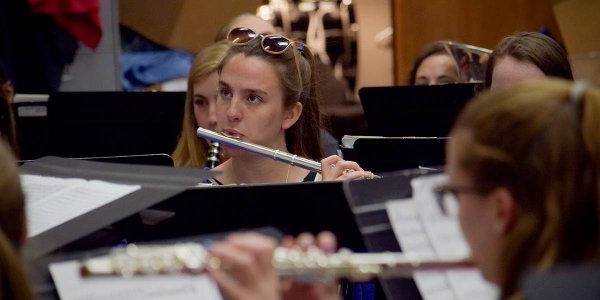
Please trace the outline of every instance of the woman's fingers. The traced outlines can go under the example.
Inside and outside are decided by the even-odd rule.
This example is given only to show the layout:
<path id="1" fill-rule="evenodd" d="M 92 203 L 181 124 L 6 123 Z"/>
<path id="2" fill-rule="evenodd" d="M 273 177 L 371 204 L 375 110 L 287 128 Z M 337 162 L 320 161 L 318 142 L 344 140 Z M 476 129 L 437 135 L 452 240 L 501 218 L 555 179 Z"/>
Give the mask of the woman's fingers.
<path id="1" fill-rule="evenodd" d="M 301 250 L 305 251 L 309 249 L 310 247 L 315 246 L 315 238 L 312 234 L 308 233 L 304 232 L 306 233 L 301 233 L 296 239 L 296 244 L 295 246 L 299 247 Z"/>
<path id="2" fill-rule="evenodd" d="M 216 243 L 209 251 L 211 256 L 220 260 L 220 267 L 216 269 L 209 269 L 209 273 L 215 279 L 226 299 L 279 299 L 280 288 L 279 285 L 279 280 L 273 265 L 273 254 L 276 247 L 276 243 L 273 239 L 253 233 L 244 233 L 242 234 L 233 234 L 223 241 Z"/>
<path id="3" fill-rule="evenodd" d="M 209 269 L 208 271 L 209 275 L 213 278 L 219 287 L 221 292 L 225 299 L 242 299 L 245 293 L 245 289 L 242 289 L 239 282 L 225 272 L 219 269 Z"/>
<path id="4" fill-rule="evenodd" d="M 259 272 L 265 272 L 273 270 L 272 266 L 273 254 L 277 246 L 277 242 L 275 239 L 255 233 L 244 233 L 242 234 L 234 234 L 229 237 L 228 240 L 233 246 L 246 253 L 249 253 L 258 263 L 256 266 L 260 268 Z"/>
<path id="5" fill-rule="evenodd" d="M 373 173 L 364 171 L 356 162 L 343 160 L 343 159 L 336 155 L 333 155 L 326 158 L 321 161 L 322 169 L 322 177 L 324 181 L 339 180 L 351 180 L 371 178 L 373 177 Z"/>
<path id="6" fill-rule="evenodd" d="M 333 253 L 337 251 L 337 240 L 335 236 L 332 232 L 328 231 L 323 231 L 318 234 L 316 240 L 317 247 L 318 247 L 322 250 L 327 253 Z"/>
<path id="7" fill-rule="evenodd" d="M 228 243 L 218 243 L 209 250 L 211 256 L 218 258 L 220 262 L 219 270 L 233 278 L 240 283 L 245 284 L 249 284 L 256 279 L 256 274 L 259 273 L 252 254 L 238 249 L 234 246 Z"/>

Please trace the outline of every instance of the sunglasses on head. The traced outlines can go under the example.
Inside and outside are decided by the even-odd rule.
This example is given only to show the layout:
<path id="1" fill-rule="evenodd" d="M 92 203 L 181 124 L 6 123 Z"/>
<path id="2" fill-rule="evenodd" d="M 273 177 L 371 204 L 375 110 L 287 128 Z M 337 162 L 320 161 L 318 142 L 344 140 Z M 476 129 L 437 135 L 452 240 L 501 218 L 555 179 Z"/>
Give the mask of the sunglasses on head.
<path id="1" fill-rule="evenodd" d="M 250 29 L 243 27 L 238 27 L 233 29 L 228 33 L 227 40 L 234 45 L 244 45 L 256 38 L 260 36 L 261 38 L 261 46 L 264 51 L 271 54 L 283 54 L 288 48 L 294 44 L 296 44 L 299 51 L 303 54 L 304 52 L 304 43 L 293 41 L 283 36 L 274 34 L 268 34 L 266 35 L 257 33 Z"/>

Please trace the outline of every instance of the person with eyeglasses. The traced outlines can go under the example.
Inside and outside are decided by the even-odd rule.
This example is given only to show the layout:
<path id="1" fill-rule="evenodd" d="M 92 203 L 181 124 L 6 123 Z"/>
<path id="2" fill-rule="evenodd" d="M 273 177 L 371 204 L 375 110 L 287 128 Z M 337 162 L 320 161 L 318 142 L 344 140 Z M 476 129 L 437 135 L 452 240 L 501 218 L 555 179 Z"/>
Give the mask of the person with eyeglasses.
<path id="1" fill-rule="evenodd" d="M 529 273 L 543 272 L 559 264 L 577 264 L 598 260 L 600 229 L 599 217 L 600 189 L 600 90 L 582 84 L 554 79 L 527 83 L 481 95 L 466 107 L 455 123 L 447 149 L 446 170 L 450 181 L 437 192 L 451 192 L 458 201 L 458 216 L 462 230 L 471 250 L 472 258 L 484 277 L 501 288 L 503 299 L 519 294 L 519 283 Z"/>
<path id="2" fill-rule="evenodd" d="M 536 297 L 522 292 L 520 284 L 525 279 L 564 265 L 584 267 L 600 260 L 600 89 L 591 87 L 583 83 L 554 79 L 521 83 L 511 88 L 483 93 L 470 103 L 459 116 L 452 130 L 447 150 L 446 171 L 449 182 L 435 190 L 440 194 L 453 193 L 458 202 L 458 216 L 461 228 L 471 251 L 471 257 L 485 279 L 500 287 L 502 299 Z M 270 295 L 273 300 L 281 295 L 271 292 L 279 290 L 270 260 L 255 257 L 272 257 L 274 242 L 260 242 L 257 236 L 219 242 L 216 254 L 232 247 L 245 254 L 248 260 L 230 260 L 233 269 L 242 274 L 252 273 L 255 279 L 270 273 L 270 284 L 256 280 L 244 280 L 244 286 L 229 285 L 228 295 L 239 295 L 231 299 L 250 299 L 249 295 Z"/>
<path id="3" fill-rule="evenodd" d="M 232 29 L 228 36 L 230 47 L 218 68 L 219 82 L 216 110 L 218 129 L 224 135 L 318 161 L 322 158 L 320 143 L 320 118 L 315 89 L 317 85 L 311 50 L 302 43 L 291 40 L 281 35 L 257 33 L 250 29 L 241 27 Z M 222 173 L 210 181 L 214 184 L 267 183 L 297 182 L 321 180 L 346 180 L 370 178 L 374 175 L 364 170 L 357 164 L 334 155 L 322 160 L 322 171 L 320 175 L 298 167 L 285 164 L 240 150 L 223 147 L 229 159 L 214 169 Z"/>

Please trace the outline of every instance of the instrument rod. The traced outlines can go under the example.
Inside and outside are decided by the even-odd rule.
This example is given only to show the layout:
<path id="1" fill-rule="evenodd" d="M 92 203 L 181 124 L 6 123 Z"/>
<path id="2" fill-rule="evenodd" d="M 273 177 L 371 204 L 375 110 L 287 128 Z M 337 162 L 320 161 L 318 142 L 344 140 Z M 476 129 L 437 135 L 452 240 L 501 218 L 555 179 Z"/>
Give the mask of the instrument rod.
<path id="1" fill-rule="evenodd" d="M 367 253 L 353 253 L 347 250 L 341 250 L 337 253 L 327 254 L 315 248 L 305 251 L 280 247 L 276 249 L 273 255 L 273 264 L 279 276 L 285 278 L 293 278 L 304 281 L 326 281 L 338 278 L 345 278 L 351 281 L 365 281 L 375 277 L 388 278 L 410 277 L 417 271 L 438 271 L 474 268 L 474 264 L 469 258 L 457 259 L 419 259 L 395 252 Z M 224 262 L 210 255 L 201 244 L 193 243 L 184 243 L 172 245 L 146 245 L 138 246 L 134 244 L 130 244 L 126 247 L 115 248 L 107 255 L 89 258 L 82 262 L 80 269 L 82 276 L 111 276 L 119 275 L 127 277 L 138 275 L 186 273 L 203 273 L 207 268 L 224 269 L 231 269 Z"/>
<path id="2" fill-rule="evenodd" d="M 321 163 L 293 154 L 278 150 L 274 150 L 270 148 L 252 143 L 241 141 L 237 139 L 223 135 L 219 133 L 199 127 L 197 130 L 197 136 L 214 142 L 218 142 L 224 145 L 248 151 L 271 159 L 289 164 L 293 166 L 298 166 L 311 171 L 321 173 Z"/>

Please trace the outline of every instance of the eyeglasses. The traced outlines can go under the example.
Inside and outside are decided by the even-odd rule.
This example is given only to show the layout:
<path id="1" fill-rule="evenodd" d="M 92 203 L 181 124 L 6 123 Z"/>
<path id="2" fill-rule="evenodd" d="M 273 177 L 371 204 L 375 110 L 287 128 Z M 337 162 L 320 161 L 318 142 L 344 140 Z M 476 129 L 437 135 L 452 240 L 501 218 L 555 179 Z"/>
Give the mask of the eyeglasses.
<path id="1" fill-rule="evenodd" d="M 457 201 L 459 193 L 477 193 L 480 191 L 474 187 L 462 186 L 453 186 L 446 184 L 438 186 L 433 189 L 434 194 L 435 193 L 438 206 L 444 215 L 449 215 L 451 211 L 456 211 L 458 205 Z M 446 196 L 450 193 L 450 199 Z"/>
<path id="2" fill-rule="evenodd" d="M 238 27 L 233 29 L 228 33 L 227 40 L 235 45 L 244 45 L 248 43 L 259 36 L 262 38 L 261 43 L 261 47 L 265 52 L 276 55 L 284 53 L 288 48 L 294 44 L 296 45 L 301 54 L 304 54 L 304 43 L 293 41 L 283 36 L 274 34 L 263 35 L 255 32 L 248 28 L 242 27 Z"/>

